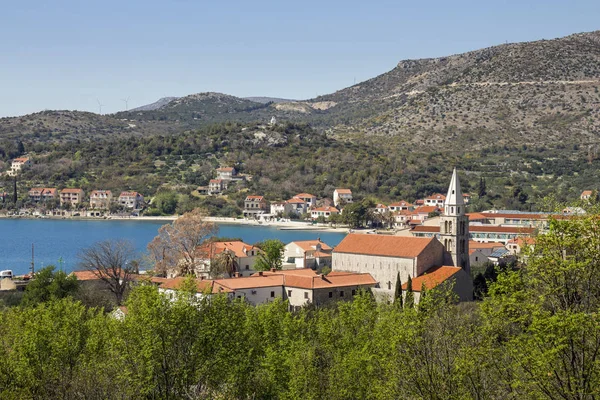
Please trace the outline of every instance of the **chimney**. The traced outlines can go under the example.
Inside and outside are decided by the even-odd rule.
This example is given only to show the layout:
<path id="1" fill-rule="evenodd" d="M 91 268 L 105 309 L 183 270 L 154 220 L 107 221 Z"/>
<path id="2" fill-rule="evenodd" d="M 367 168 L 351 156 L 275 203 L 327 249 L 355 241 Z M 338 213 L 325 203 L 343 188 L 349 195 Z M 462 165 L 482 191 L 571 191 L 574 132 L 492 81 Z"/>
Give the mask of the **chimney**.
<path id="1" fill-rule="evenodd" d="M 233 275 L 237 278 L 239 278 L 241 276 L 240 273 L 241 272 L 235 272 L 235 275 Z"/>
<path id="2" fill-rule="evenodd" d="M 326 280 L 326 275 L 322 274 L 320 276 L 322 280 Z"/>
<path id="3" fill-rule="evenodd" d="M 271 270 L 270 271 L 274 273 L 278 270 L 275 268 L 271 268 Z"/>
<path id="4" fill-rule="evenodd" d="M 263 276 L 263 271 L 259 271 L 259 276 Z"/>

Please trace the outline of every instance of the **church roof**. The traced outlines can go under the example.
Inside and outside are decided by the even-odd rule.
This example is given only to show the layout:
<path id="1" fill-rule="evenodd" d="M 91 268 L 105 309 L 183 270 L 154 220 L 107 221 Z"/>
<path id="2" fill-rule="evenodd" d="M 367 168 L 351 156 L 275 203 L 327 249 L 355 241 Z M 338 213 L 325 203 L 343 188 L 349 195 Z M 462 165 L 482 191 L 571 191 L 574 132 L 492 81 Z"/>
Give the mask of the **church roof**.
<path id="1" fill-rule="evenodd" d="M 460 184 L 456 169 L 456 167 L 453 171 L 453 173 L 446 197 L 445 204 L 447 205 L 451 205 L 455 206 L 460 205 L 464 205 L 464 201 Z"/>
<path id="2" fill-rule="evenodd" d="M 404 258 L 413 258 L 417 257 L 436 239 L 432 238 L 423 238 L 396 236 L 373 235 L 359 234 L 348 234 L 334 250 L 335 253 L 345 253 Z"/>

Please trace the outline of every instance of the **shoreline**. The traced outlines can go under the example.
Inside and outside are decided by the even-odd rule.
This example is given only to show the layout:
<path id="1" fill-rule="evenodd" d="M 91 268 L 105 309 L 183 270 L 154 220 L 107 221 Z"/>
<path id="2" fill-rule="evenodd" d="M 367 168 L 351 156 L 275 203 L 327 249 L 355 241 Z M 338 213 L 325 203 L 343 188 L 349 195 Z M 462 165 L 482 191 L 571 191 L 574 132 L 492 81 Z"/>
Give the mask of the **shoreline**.
<path id="1" fill-rule="evenodd" d="M 349 233 L 349 228 L 340 226 L 336 228 L 324 225 L 313 225 L 307 222 L 293 221 L 283 221 L 261 222 L 254 220 L 240 218 L 224 217 L 206 217 L 205 221 L 221 224 L 250 226 L 261 227 L 273 227 L 279 230 L 292 231 L 296 230 L 301 231 L 312 231 L 338 233 Z M 150 221 L 154 222 L 158 221 L 171 222 L 180 217 L 178 216 L 112 216 L 104 218 L 96 217 L 78 217 L 48 216 L 42 217 L 26 215 L 16 216 L 0 215 L 0 219 L 9 219 L 16 220 L 20 219 L 29 220 L 54 220 L 77 221 L 140 221 L 138 222 Z"/>

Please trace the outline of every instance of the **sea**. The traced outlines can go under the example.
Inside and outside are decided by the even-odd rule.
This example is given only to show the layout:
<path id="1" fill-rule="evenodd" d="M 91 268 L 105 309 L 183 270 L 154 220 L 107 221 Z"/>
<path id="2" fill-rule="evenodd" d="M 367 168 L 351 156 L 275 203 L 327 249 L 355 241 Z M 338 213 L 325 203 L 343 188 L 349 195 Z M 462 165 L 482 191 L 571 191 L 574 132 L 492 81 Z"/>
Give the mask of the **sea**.
<path id="1" fill-rule="evenodd" d="M 111 239 L 127 239 L 131 241 L 140 257 L 147 253 L 146 246 L 157 234 L 159 228 L 171 221 L 109 220 L 69 220 L 47 219 L 0 219 L 0 270 L 11 269 L 15 275 L 25 274 L 29 272 L 32 260 L 32 244 L 35 270 L 51 265 L 68 272 L 78 269 L 78 253 L 100 241 Z M 314 240 L 318 238 L 332 247 L 338 244 L 344 237 L 345 233 L 304 230 L 282 230 L 275 227 L 256 225 L 219 224 L 219 237 L 240 238 L 246 243 L 253 244 L 266 239 L 278 239 L 285 243 L 300 240 Z"/>

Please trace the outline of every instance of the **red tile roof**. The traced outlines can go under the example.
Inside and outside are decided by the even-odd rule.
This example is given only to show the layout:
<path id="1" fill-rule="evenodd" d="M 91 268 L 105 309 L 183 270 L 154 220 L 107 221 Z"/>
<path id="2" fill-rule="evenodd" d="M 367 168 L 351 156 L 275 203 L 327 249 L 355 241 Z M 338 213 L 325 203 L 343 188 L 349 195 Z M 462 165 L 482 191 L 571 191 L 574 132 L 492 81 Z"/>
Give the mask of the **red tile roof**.
<path id="1" fill-rule="evenodd" d="M 217 171 L 222 172 L 233 172 L 234 168 L 232 167 L 220 167 L 222 168 L 218 168 Z"/>
<path id="2" fill-rule="evenodd" d="M 319 240 L 308 240 L 306 241 L 297 241 L 291 242 L 291 243 L 295 244 L 301 248 L 306 251 L 314 250 L 318 243 L 321 247 L 321 250 L 325 251 L 329 251 L 333 250 L 330 246 L 323 242 Z"/>
<path id="3" fill-rule="evenodd" d="M 255 275 L 247 277 L 229 278 L 214 280 L 221 286 L 233 290 L 246 289 L 270 287 L 284 286 L 284 276 L 280 274 L 264 274 L 263 276 Z"/>
<path id="4" fill-rule="evenodd" d="M 263 200 L 264 197 L 262 196 L 254 195 L 250 195 L 246 197 L 246 199 L 247 201 L 252 200 Z"/>
<path id="5" fill-rule="evenodd" d="M 204 245 L 198 248 L 205 252 L 209 258 L 211 258 L 222 253 L 227 250 L 234 253 L 237 258 L 248 257 L 247 252 L 253 249 L 258 249 L 251 245 L 245 243 L 241 241 L 229 241 L 227 242 L 211 242 Z"/>
<path id="6" fill-rule="evenodd" d="M 307 269 L 284 270 L 273 272 L 263 271 L 263 277 L 268 276 L 283 276 L 283 285 L 289 287 L 294 287 L 306 289 L 318 289 L 338 287 L 375 285 L 377 282 L 369 273 L 357 273 L 337 271 L 333 271 L 326 276 L 318 274 L 311 269 Z M 253 277 L 258 275 L 254 273 Z"/>
<path id="7" fill-rule="evenodd" d="M 304 201 L 299 198 L 292 198 L 286 201 L 289 204 L 305 204 L 305 201 Z"/>
<path id="8" fill-rule="evenodd" d="M 201 279 L 194 279 L 197 288 L 197 292 L 200 293 L 208 292 L 209 293 L 223 293 L 232 292 L 232 290 L 219 284 L 215 280 Z M 159 285 L 161 289 L 177 290 L 181 288 L 182 283 L 185 281 L 186 277 L 175 277 L 177 278 L 167 279 Z"/>
<path id="9" fill-rule="evenodd" d="M 336 190 L 338 194 L 352 194 L 352 191 L 350 189 L 338 188 L 339 189 L 334 189 Z"/>
<path id="10" fill-rule="evenodd" d="M 498 242 L 492 242 L 482 243 L 470 240 L 469 243 L 469 249 L 492 249 L 497 248 L 504 247 L 506 246 L 502 243 Z"/>
<path id="11" fill-rule="evenodd" d="M 120 196 L 118 197 L 132 197 L 143 196 L 137 192 L 121 192 Z"/>
<path id="12" fill-rule="evenodd" d="M 16 158 L 12 161 L 14 162 L 23 163 L 28 161 L 30 159 L 26 157 L 19 157 L 21 158 Z"/>
<path id="13" fill-rule="evenodd" d="M 416 292 L 420 292 L 423 285 L 427 290 L 431 290 L 442 283 L 446 281 L 457 273 L 461 270 L 461 268 L 452 266 L 440 266 L 438 267 L 434 267 L 430 269 L 422 275 L 412 279 L 412 289 Z M 407 282 L 401 285 L 403 290 L 407 290 Z"/>
<path id="14" fill-rule="evenodd" d="M 308 193 L 301 193 L 296 195 L 293 197 L 302 198 L 312 198 L 317 197 L 313 195 Z"/>
<path id="15" fill-rule="evenodd" d="M 356 234 L 348 234 L 334 250 L 335 253 L 346 253 L 385 256 L 389 257 L 414 258 L 421 254 L 432 242 L 437 240 L 433 238 L 421 238 L 397 236 L 376 235 Z"/>
<path id="16" fill-rule="evenodd" d="M 438 211 L 439 210 L 438 207 L 434 206 L 422 206 L 418 207 L 414 210 L 416 213 L 423 214 L 427 214 Z"/>
<path id="17" fill-rule="evenodd" d="M 531 234 L 535 232 L 535 228 L 514 226 L 481 225 L 469 225 L 469 232 L 502 233 L 508 233 L 527 234 Z M 413 229 L 414 232 L 419 232 L 436 233 L 440 231 L 439 226 L 418 226 Z"/>
<path id="18" fill-rule="evenodd" d="M 397 202 L 390 204 L 390 207 L 410 207 L 413 205 L 405 201 L 400 201 L 398 202 Z"/>
<path id="19" fill-rule="evenodd" d="M 591 190 L 584 190 L 581 194 L 581 196 L 591 196 L 593 193 L 593 191 Z"/>
<path id="20" fill-rule="evenodd" d="M 79 194 L 83 193 L 83 190 L 79 188 L 68 188 L 66 189 L 62 189 L 61 191 L 61 195 L 62 193 L 73 194 Z"/>
<path id="21" fill-rule="evenodd" d="M 90 193 L 90 197 L 93 197 L 99 195 L 108 195 L 106 196 L 112 195 L 112 192 L 109 190 L 94 190 Z"/>
<path id="22" fill-rule="evenodd" d="M 445 200 L 446 198 L 446 196 L 442 194 L 436 193 L 435 193 L 431 195 L 430 196 L 425 198 L 427 200 Z"/>

